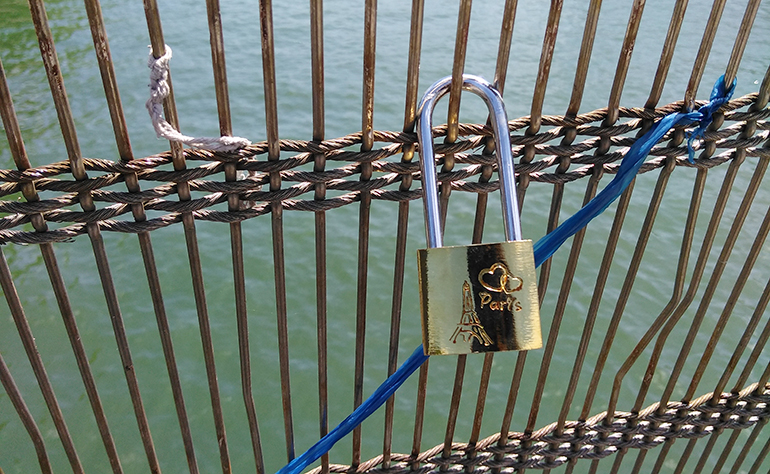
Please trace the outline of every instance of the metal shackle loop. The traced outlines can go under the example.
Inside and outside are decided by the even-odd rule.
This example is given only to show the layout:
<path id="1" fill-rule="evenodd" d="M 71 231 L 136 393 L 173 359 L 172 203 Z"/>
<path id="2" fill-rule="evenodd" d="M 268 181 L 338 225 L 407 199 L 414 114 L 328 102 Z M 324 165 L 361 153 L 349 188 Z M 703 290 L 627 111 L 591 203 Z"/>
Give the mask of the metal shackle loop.
<path id="1" fill-rule="evenodd" d="M 522 240 L 519 211 L 515 185 L 515 177 L 506 110 L 501 95 L 491 84 L 481 77 L 472 75 L 463 75 L 462 89 L 470 91 L 481 97 L 488 107 L 495 139 L 505 236 L 508 241 Z M 417 120 L 418 137 L 427 241 L 428 248 L 443 247 L 443 239 L 441 234 L 440 215 L 432 129 L 432 116 L 436 102 L 450 90 L 451 75 L 435 83 L 427 90 L 420 103 Z"/>

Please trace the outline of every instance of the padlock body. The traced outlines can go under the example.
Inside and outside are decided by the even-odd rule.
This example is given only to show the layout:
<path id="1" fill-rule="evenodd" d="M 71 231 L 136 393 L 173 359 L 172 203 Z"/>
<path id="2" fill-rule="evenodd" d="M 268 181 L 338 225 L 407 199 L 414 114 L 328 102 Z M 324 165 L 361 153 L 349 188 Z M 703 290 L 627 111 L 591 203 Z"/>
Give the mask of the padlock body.
<path id="1" fill-rule="evenodd" d="M 418 250 L 418 263 L 424 351 L 428 355 L 451 354 L 537 349 L 542 346 L 537 287 L 532 240 L 464 246 L 435 248 Z"/>

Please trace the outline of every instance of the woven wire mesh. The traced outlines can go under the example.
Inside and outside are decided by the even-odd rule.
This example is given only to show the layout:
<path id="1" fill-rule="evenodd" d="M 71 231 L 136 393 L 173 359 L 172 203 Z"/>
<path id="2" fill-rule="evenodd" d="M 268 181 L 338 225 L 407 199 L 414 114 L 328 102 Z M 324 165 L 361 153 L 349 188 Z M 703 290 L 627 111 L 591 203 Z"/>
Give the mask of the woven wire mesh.
<path id="1" fill-rule="evenodd" d="M 9 147 L 17 169 L 0 170 L 0 243 L 37 245 L 52 286 L 44 292 L 54 297 L 71 351 L 95 423 L 91 441 L 103 444 L 111 470 L 122 473 L 123 434 L 113 435 L 109 420 L 114 394 L 96 379 L 76 321 L 80 301 L 69 301 L 66 281 L 87 275 L 62 271 L 54 250 L 89 240 L 96 264 L 89 274 L 103 292 L 139 442 L 126 442 L 134 458 L 143 452 L 150 470 L 159 473 L 169 454 L 150 433 L 158 428 L 155 397 L 162 392 L 169 424 L 178 424 L 177 456 L 192 473 L 204 464 L 193 417 L 202 408 L 184 404 L 185 360 L 177 361 L 174 350 L 190 342 L 176 337 L 165 313 L 178 311 L 179 302 L 165 301 L 160 282 L 165 267 L 188 262 L 191 288 L 188 306 L 195 315 L 201 343 L 198 368 L 205 371 L 216 448 L 205 451 L 226 473 L 245 447 L 257 472 L 271 471 L 333 425 L 335 383 L 347 379 L 356 406 L 374 383 L 385 378 L 418 339 L 408 253 L 420 238 L 420 187 L 413 129 L 423 14 L 421 1 L 412 4 L 405 126 L 397 133 L 373 129 L 376 2 L 365 4 L 362 131 L 329 140 L 324 134 L 322 5 L 310 2 L 314 116 L 311 141 L 281 139 L 278 132 L 272 5 L 260 2 L 266 140 L 234 153 L 212 153 L 171 144 L 168 152 L 137 159 L 131 152 L 98 1 L 85 1 L 121 160 L 82 157 L 70 110 L 42 0 L 29 1 L 69 159 L 32 168 L 27 157 L 3 70 L 0 102 Z M 498 471 L 506 469 L 600 469 L 626 472 L 715 469 L 760 469 L 770 444 L 762 430 L 767 421 L 770 371 L 764 349 L 770 330 L 765 317 L 770 285 L 762 282 L 770 215 L 762 181 L 768 162 L 768 74 L 754 92 L 734 99 L 723 107 L 698 148 L 694 164 L 687 161 L 686 129 L 673 129 L 650 154 L 637 181 L 608 212 L 541 268 L 539 286 L 546 341 L 541 352 L 434 359 L 380 414 L 352 435 L 352 452 L 334 451 L 315 469 L 320 472 L 419 471 Z M 683 101 L 658 106 L 686 2 L 677 3 L 650 96 L 643 108 L 620 107 L 620 96 L 645 2 L 633 3 L 607 109 L 578 114 L 601 1 L 589 6 L 571 102 L 564 115 L 543 115 L 543 102 L 563 5 L 554 0 L 548 15 L 530 115 L 509 121 L 525 228 L 549 230 L 601 187 L 635 139 L 662 115 L 703 104 L 695 99 L 724 3 L 715 1 Z M 77 453 L 85 434 L 68 429 L 68 409 L 54 389 L 58 362 L 44 361 L 31 330 L 37 315 L 27 314 L 17 288 L 20 261 L 1 248 L 0 283 L 11 313 L 2 330 L 18 332 L 21 342 L 0 352 L 4 358 L 26 357 L 43 403 L 15 383 L 17 367 L 0 360 L 0 377 L 16 414 L 4 413 L 27 432 L 43 472 L 51 472 L 51 456 L 80 473 L 90 469 Z M 449 97 L 447 124 L 435 129 L 448 241 L 499 239 L 494 156 L 489 151 L 490 130 L 482 124 L 459 123 L 459 89 Z M 227 317 L 238 354 L 225 357 L 215 327 L 223 312 L 206 300 L 223 285 L 202 278 L 213 261 L 200 233 L 228 236 L 232 276 Z M 131 336 L 135 303 L 112 270 L 123 265 L 143 265 L 148 281 L 128 284 L 149 292 L 160 342 L 149 349 Z M 315 299 L 316 321 L 304 343 L 318 346 L 310 385 L 289 380 L 303 362 L 292 359 L 290 307 L 300 297 Z M 231 134 L 224 49 L 217 1 L 207 2 L 220 131 Z M 164 354 L 169 383 L 140 378 L 129 343 Z M 502 26 L 495 83 L 503 91 L 517 2 L 501 7 Z M 760 2 L 748 2 L 725 73 L 728 80 L 736 75 Z M 259 360 L 253 313 L 268 314 L 276 325 L 256 335 L 273 339 L 279 367 L 268 368 Z M 460 2 L 452 76 L 463 74 L 471 2 Z M 139 243 L 133 262 L 117 262 L 107 257 L 114 233 L 137 234 Z M 156 3 L 144 0 L 153 53 L 158 57 L 165 47 Z M 329 275 L 326 259 L 337 239 L 349 249 L 350 272 Z M 294 211 L 313 216 L 300 222 L 314 226 L 313 243 L 291 243 Z M 348 285 L 352 311 L 335 315 L 336 302 L 327 300 L 327 285 Z M 294 419 L 292 403 L 317 402 L 321 416 L 311 421 Z M 355 235 L 329 235 L 326 219 L 355 219 Z M 328 358 L 350 357 L 348 378 L 328 373 Z M 369 261 L 369 245 L 389 245 L 394 249 L 388 262 Z M 333 343 L 341 316 L 352 329 L 345 351 Z M 269 259 L 272 278 L 248 266 L 250 252 Z M 260 432 L 258 419 L 280 416 L 284 433 Z M 314 268 L 296 268 L 293 251 L 314 252 Z M 657 218 L 679 223 L 677 235 L 655 233 Z M 573 367 L 568 382 L 548 377 L 555 365 Z M 413 433 L 411 446 L 392 446 L 394 431 Z M 283 438 L 285 453 L 266 452 L 266 438 Z M 241 387 L 241 400 L 221 395 L 223 383 Z M 745 327 L 739 338 L 721 338 L 727 326 Z M 185 241 L 184 251 L 169 251 L 163 240 Z M 263 295 L 250 287 L 256 277 L 259 290 L 274 293 L 267 310 Z M 742 296 L 745 286 L 758 285 L 755 301 Z M 165 107 L 170 122 L 177 122 L 173 99 Z M 262 383 L 281 391 L 265 401 Z M 297 278 L 309 276 L 313 284 L 299 292 Z M 584 294 L 587 307 L 569 303 L 574 294 Z M 49 414 L 55 436 L 40 429 Z M 365 461 L 373 443 L 382 453 Z M 249 226 L 264 226 L 259 241 Z M 444 398 L 446 403 L 425 404 L 425 398 Z M 473 216 L 452 210 L 475 208 Z"/>

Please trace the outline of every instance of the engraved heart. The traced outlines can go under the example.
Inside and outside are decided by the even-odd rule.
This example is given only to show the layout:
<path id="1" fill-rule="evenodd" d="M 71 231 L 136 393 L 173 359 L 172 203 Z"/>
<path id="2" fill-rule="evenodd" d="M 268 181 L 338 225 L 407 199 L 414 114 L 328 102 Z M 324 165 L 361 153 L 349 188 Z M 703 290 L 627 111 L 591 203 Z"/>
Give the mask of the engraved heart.
<path id="1" fill-rule="evenodd" d="M 523 288 L 523 281 L 520 277 L 512 275 L 504 264 L 497 262 L 490 267 L 481 270 L 478 276 L 479 283 L 485 288 L 492 292 L 510 294 Z M 495 286 L 494 282 L 494 276 L 499 273 L 499 277 Z M 513 281 L 517 281 L 517 286 L 512 287 Z M 486 278 L 492 278 L 489 280 Z"/>

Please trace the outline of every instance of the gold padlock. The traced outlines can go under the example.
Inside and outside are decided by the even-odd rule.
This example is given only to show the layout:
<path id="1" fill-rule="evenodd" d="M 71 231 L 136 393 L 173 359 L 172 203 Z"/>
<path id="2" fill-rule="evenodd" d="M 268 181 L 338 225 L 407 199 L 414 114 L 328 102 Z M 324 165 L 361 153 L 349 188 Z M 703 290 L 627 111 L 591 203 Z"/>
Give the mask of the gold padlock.
<path id="1" fill-rule="evenodd" d="M 532 240 L 522 240 L 518 206 L 516 199 L 515 179 L 506 111 L 500 94 L 491 84 L 477 76 L 463 75 L 463 89 L 472 91 L 483 98 L 489 108 L 493 131 L 496 137 L 496 149 L 506 242 L 452 247 L 443 247 L 432 136 L 432 114 L 435 104 L 449 89 L 451 77 L 444 78 L 429 88 L 421 102 L 418 115 L 418 135 L 428 249 L 417 250 L 424 350 L 427 355 L 456 354 L 510 350 L 528 350 L 542 347 L 536 276 Z"/>

